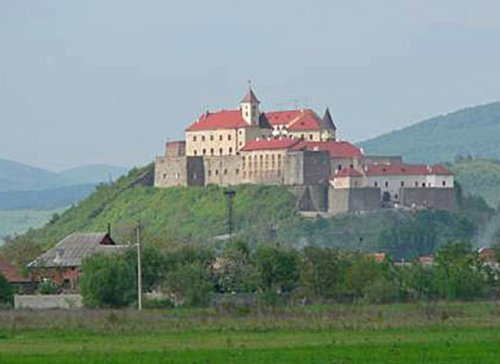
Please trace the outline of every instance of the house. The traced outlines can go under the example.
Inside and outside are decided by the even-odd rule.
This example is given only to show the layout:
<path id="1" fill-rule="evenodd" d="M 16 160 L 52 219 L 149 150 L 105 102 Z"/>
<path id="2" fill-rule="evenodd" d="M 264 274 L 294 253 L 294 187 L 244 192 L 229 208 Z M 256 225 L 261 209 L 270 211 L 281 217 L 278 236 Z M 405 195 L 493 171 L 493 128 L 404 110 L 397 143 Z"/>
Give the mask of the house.
<path id="1" fill-rule="evenodd" d="M 31 279 L 36 282 L 41 282 L 49 280 L 66 289 L 75 290 L 77 286 L 77 281 L 81 272 L 80 269 L 85 259 L 96 254 L 115 254 L 123 251 L 129 246 L 125 245 L 117 245 L 108 233 L 73 233 L 67 236 L 53 247 L 28 264 L 28 268 L 30 272 Z"/>
<path id="2" fill-rule="evenodd" d="M 18 288 L 24 286 L 28 286 L 31 282 L 29 278 L 24 276 L 10 263 L 4 259 L 0 257 L 0 274 L 2 274 L 10 284 Z"/>

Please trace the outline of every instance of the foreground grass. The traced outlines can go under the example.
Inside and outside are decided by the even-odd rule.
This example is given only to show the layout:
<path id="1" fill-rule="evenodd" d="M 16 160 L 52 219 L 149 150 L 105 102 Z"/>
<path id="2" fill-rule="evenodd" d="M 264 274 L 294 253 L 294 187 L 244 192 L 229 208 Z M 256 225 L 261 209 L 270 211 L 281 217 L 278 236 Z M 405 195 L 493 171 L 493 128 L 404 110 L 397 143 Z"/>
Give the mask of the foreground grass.
<path id="1" fill-rule="evenodd" d="M 492 304 L 426 306 L 408 305 L 374 306 L 321 306 L 280 310 L 224 313 L 213 310 L 151 311 L 140 314 L 125 311 L 39 312 L 5 312 L 0 314 L 0 363 L 255 363 L 498 363 L 500 359 L 500 315 L 497 306 Z"/>

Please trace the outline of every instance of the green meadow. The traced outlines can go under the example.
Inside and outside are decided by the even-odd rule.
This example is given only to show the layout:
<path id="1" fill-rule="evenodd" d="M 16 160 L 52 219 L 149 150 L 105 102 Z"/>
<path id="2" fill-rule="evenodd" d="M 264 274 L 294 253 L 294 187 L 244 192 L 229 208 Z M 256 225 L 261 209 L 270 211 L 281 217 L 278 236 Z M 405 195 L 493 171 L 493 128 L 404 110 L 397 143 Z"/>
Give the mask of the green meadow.
<path id="1" fill-rule="evenodd" d="M 139 313 L 131 310 L 115 311 L 6 311 L 0 312 L 0 363 L 191 363 L 403 363 L 500 363 L 500 307 L 492 303 L 472 303 L 468 304 L 401 304 L 372 306 L 360 305 L 331 305 L 288 308 L 249 308 L 149 310 Z"/>

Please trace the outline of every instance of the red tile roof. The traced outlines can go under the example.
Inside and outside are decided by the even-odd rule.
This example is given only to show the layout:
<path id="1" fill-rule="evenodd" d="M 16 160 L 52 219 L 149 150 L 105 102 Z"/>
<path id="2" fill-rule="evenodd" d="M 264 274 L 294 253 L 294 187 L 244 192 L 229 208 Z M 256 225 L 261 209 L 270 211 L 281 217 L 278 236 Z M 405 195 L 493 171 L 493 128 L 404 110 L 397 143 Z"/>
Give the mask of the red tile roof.
<path id="1" fill-rule="evenodd" d="M 189 131 L 203 130 L 224 129 L 228 129 L 243 128 L 249 126 L 244 120 L 241 115 L 241 111 L 239 110 L 224 110 L 212 113 L 207 112 L 207 113 L 202 115 L 199 119 L 190 125 L 186 130 Z"/>
<path id="2" fill-rule="evenodd" d="M 8 282 L 13 283 L 22 283 L 29 282 L 29 279 L 21 275 L 14 266 L 5 260 L 1 258 L 0 259 L 0 273 L 6 278 Z"/>
<path id="3" fill-rule="evenodd" d="M 283 138 L 275 139 L 277 138 L 272 139 L 268 139 L 264 138 L 265 139 L 257 139 L 247 142 L 241 151 L 272 150 L 287 149 L 295 149 L 294 147 L 301 143 L 300 139 Z"/>
<path id="4" fill-rule="evenodd" d="M 398 164 L 373 164 L 365 166 L 365 171 L 366 175 L 371 176 L 394 175 L 452 175 L 453 173 L 448 170 L 445 166 L 441 165 L 420 165 Z"/>
<path id="5" fill-rule="evenodd" d="M 302 141 L 301 147 L 304 147 L 309 150 L 313 150 L 328 151 L 330 155 L 330 158 L 352 158 L 361 157 L 363 154 L 359 148 L 346 141 L 334 141 L 332 140 L 330 141 L 315 142 L 311 141 Z"/>
<path id="6" fill-rule="evenodd" d="M 362 177 L 362 175 L 360 172 L 353 168 L 344 168 L 340 170 L 338 170 L 336 171 L 334 177 Z"/>
<path id="7" fill-rule="evenodd" d="M 270 112 L 264 113 L 272 126 L 286 125 L 290 131 L 317 130 L 321 128 L 322 124 L 322 120 L 313 110 L 307 109 L 303 109 L 299 110 L 293 110 Z"/>
<path id="8" fill-rule="evenodd" d="M 272 126 L 279 125 L 287 125 L 293 120 L 299 116 L 302 112 L 301 110 L 286 110 L 288 111 L 284 111 L 266 112 L 265 115 L 266 115 L 269 122 Z"/>

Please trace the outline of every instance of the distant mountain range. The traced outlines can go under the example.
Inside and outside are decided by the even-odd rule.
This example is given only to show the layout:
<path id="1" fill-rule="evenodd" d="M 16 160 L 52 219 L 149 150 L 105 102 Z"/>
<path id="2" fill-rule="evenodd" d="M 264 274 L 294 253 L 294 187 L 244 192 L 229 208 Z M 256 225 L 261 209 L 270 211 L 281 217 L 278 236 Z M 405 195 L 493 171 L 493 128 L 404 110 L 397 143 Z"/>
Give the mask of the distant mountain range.
<path id="1" fill-rule="evenodd" d="M 366 154 L 379 155 L 402 155 L 406 161 L 424 163 L 451 162 L 462 157 L 468 157 L 500 160 L 500 101 L 489 104 L 463 109 L 449 114 L 432 118 L 360 143 Z"/>
<path id="2" fill-rule="evenodd" d="M 8 160 L 0 159 L 0 192 L 19 191 L 32 191 L 54 189 L 64 187 L 87 184 L 96 184 L 116 179 L 127 172 L 127 168 L 105 165 L 92 165 L 82 166 L 70 169 L 57 173 Z"/>

